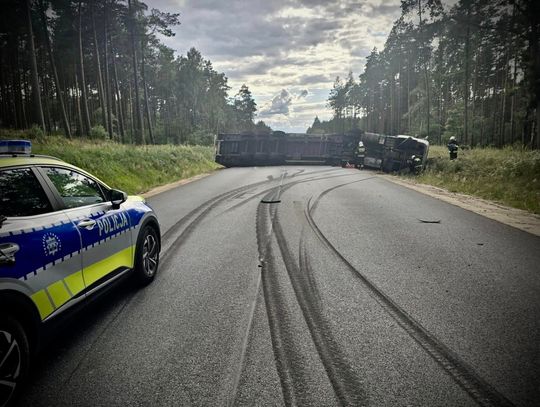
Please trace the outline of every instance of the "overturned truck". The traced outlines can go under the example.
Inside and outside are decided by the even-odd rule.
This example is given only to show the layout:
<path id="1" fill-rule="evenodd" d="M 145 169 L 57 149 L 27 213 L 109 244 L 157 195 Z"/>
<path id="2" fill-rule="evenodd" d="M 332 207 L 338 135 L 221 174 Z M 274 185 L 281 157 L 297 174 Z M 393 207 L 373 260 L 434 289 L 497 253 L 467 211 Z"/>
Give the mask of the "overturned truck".
<path id="1" fill-rule="evenodd" d="M 417 172 L 425 167 L 429 150 L 429 141 L 404 135 L 388 136 L 366 132 L 362 134 L 360 139 L 363 143 L 366 149 L 364 161 L 364 166 L 381 170 L 385 172 L 399 172 L 405 170 L 409 170 Z"/>
<path id="2" fill-rule="evenodd" d="M 250 133 L 218 134 L 215 141 L 216 152 L 215 161 L 226 167 L 299 164 L 345 166 L 349 165 L 362 166 L 389 172 L 408 170 L 418 170 L 424 166 L 427 158 L 429 144 L 426 140 L 405 136 L 389 136 L 359 131 L 340 134 L 309 134 L 287 133 L 277 131 L 265 134 Z M 358 148 L 362 143 L 365 148 L 364 157 L 360 160 Z"/>

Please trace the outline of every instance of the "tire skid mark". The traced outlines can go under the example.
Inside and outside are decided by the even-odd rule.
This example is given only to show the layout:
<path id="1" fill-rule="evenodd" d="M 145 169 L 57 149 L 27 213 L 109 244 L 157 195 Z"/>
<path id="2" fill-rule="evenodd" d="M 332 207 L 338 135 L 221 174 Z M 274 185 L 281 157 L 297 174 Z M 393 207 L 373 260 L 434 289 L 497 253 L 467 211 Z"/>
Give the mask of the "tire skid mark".
<path id="1" fill-rule="evenodd" d="M 249 339 L 253 324 L 253 320 L 258 302 L 259 294 L 261 287 L 262 276 L 260 271 L 258 271 L 255 285 L 256 287 L 254 291 L 255 295 L 251 302 L 248 320 L 243 336 L 240 352 L 240 357 L 235 369 L 233 384 L 229 392 L 229 398 L 227 404 L 228 406 L 232 406 L 236 405 L 239 384 L 243 373 L 245 360 L 249 343 Z"/>
<path id="2" fill-rule="evenodd" d="M 227 213 L 232 211 L 248 203 L 253 200 L 265 195 L 270 191 L 278 191 L 278 188 L 281 188 L 281 193 L 293 186 L 302 183 L 313 181 L 325 180 L 329 179 L 342 177 L 349 176 L 359 175 L 361 173 L 351 173 L 345 174 L 332 175 L 321 177 L 313 177 L 296 181 L 292 181 L 281 186 L 276 186 L 259 192 L 247 198 L 224 210 L 221 214 Z M 272 197 L 276 194 L 269 194 L 270 197 Z M 376 178 L 374 177 L 369 177 L 367 179 Z M 309 175 L 307 174 L 301 174 L 304 175 Z"/>
<path id="3" fill-rule="evenodd" d="M 263 185 L 273 182 L 274 180 L 267 180 L 269 179 L 242 186 L 216 196 L 206 201 L 191 211 L 179 220 L 166 231 L 162 236 L 162 240 L 163 242 L 175 235 L 185 226 L 185 227 L 181 234 L 175 237 L 171 244 L 167 247 L 163 256 L 162 255 L 162 260 L 167 257 L 170 251 L 179 239 L 185 239 L 199 222 L 213 209 L 221 203 L 229 199 L 239 199 L 241 195 Z M 262 194 L 268 192 L 268 190 L 266 190 L 261 193 L 243 199 L 239 204 L 243 204 L 245 201 L 249 201 Z M 193 225 L 188 233 L 184 234 L 185 231 Z M 334 171 L 336 170 L 325 170 L 320 172 Z M 194 219 L 193 219 L 199 212 L 200 214 Z"/>
<path id="4" fill-rule="evenodd" d="M 273 182 L 275 180 L 266 180 L 256 183 L 243 186 L 219 195 L 205 202 L 182 218 L 165 233 L 164 237 L 170 236 L 184 227 L 180 234 L 174 238 L 174 241 L 168 246 L 162 263 L 166 263 L 170 254 L 178 250 L 186 240 L 208 214 L 221 204 L 230 199 L 239 199 L 247 192 L 263 185 Z M 261 274 L 259 271 L 256 283 L 255 296 L 251 302 L 250 309 L 247 319 L 246 329 L 243 332 L 241 345 L 239 347 L 239 362 L 235 367 L 233 371 L 233 380 L 228 392 L 228 398 L 227 405 L 234 405 L 238 392 L 238 387 L 243 369 L 245 357 L 249 343 L 249 337 L 251 329 L 261 283 Z M 273 191 L 278 187 L 272 187 L 264 192 Z M 241 202 L 252 199 L 252 197 L 245 197 Z"/>
<path id="5" fill-rule="evenodd" d="M 461 388 L 465 390 L 478 405 L 487 407 L 504 406 L 513 407 L 513 403 L 486 381 L 470 366 L 464 361 L 452 350 L 439 340 L 381 290 L 361 272 L 356 269 L 331 243 L 318 227 L 313 218 L 312 214 L 321 198 L 327 193 L 349 183 L 333 187 L 321 193 L 311 205 L 311 197 L 304 212 L 308 223 L 321 242 L 346 266 L 353 276 L 357 277 L 375 300 L 452 378 Z"/>
<path id="6" fill-rule="evenodd" d="M 221 214 L 227 213 L 244 205 L 251 201 L 267 194 L 271 190 L 278 190 L 278 188 L 283 188 L 287 189 L 291 186 L 303 182 L 318 180 L 329 179 L 329 178 L 346 176 L 357 175 L 357 173 L 347 174 L 341 174 L 322 177 L 315 177 L 311 175 L 316 174 L 320 174 L 324 173 L 342 171 L 341 167 L 340 169 L 333 169 L 314 171 L 306 173 L 302 173 L 298 174 L 295 173 L 289 176 L 284 172 L 285 176 L 280 177 L 281 185 L 275 186 L 269 189 L 266 189 L 255 194 L 247 198 L 224 210 Z M 296 181 L 292 181 L 282 186 L 283 179 L 291 179 L 295 177 L 310 177 Z M 253 184 L 254 187 L 260 186 L 261 184 L 265 184 L 277 181 L 277 179 L 272 178 L 257 184 Z"/>
<path id="7" fill-rule="evenodd" d="M 163 239 L 167 239 L 171 235 L 177 232 L 184 225 L 196 214 L 211 205 L 218 201 L 220 202 L 231 198 L 238 195 L 246 192 L 261 185 L 268 183 L 270 181 L 266 180 L 255 183 L 246 185 L 221 194 L 214 197 L 206 201 L 202 204 L 195 208 L 186 215 L 179 220 L 165 232 L 162 236 Z"/>
<path id="8" fill-rule="evenodd" d="M 179 230 L 183 229 L 174 239 L 166 249 L 161 261 L 164 268 L 166 268 L 170 255 L 179 249 L 186 240 L 206 216 L 219 205 L 232 198 L 238 198 L 248 191 L 273 181 L 274 180 L 266 180 L 237 188 L 219 195 L 205 202 L 201 205 L 194 209 L 182 218 L 167 231 L 162 237 L 165 239 L 176 234 Z M 233 382 L 228 392 L 228 400 L 227 405 L 234 405 L 238 391 L 238 387 L 241 377 L 251 329 L 261 283 L 261 273 L 258 274 L 256 285 L 255 296 L 251 303 L 249 314 L 247 318 L 247 324 L 240 347 L 239 354 L 239 362 L 234 370 Z M 277 187 L 273 187 L 269 189 L 273 191 Z M 244 199 L 251 199 L 251 197 L 247 197 Z"/>
<path id="9" fill-rule="evenodd" d="M 324 173 L 342 171 L 343 169 L 344 168 L 336 167 L 332 167 L 334 168 L 327 169 L 317 170 L 306 172 L 305 169 L 301 169 L 291 175 L 291 179 L 293 177 L 306 176 L 310 176 L 316 174 L 320 174 Z"/>
<path id="10" fill-rule="evenodd" d="M 290 330 L 286 328 L 290 323 L 276 276 L 275 260 L 271 244 L 273 219 L 270 206 L 259 204 L 257 209 L 256 226 L 257 243 L 261 265 L 261 277 L 265 304 L 268 320 L 273 351 L 277 370 L 281 385 L 284 402 L 286 406 L 292 406 L 299 405 L 297 394 L 301 394 L 301 384 L 292 373 L 296 369 L 294 356 L 296 352 L 292 340 L 288 334 Z M 270 197 L 272 192 L 266 196 Z"/>
<path id="11" fill-rule="evenodd" d="M 339 184 L 324 191 L 319 195 L 317 200 L 316 200 L 311 208 L 312 213 L 316 208 L 317 207 L 320 200 L 323 197 L 330 192 L 331 192 L 336 189 L 352 184 L 358 182 L 370 180 L 378 177 L 376 176 L 372 176 L 370 177 L 364 178 L 350 182 Z"/>
<path id="12" fill-rule="evenodd" d="M 298 405 L 298 395 L 302 394 L 302 377 L 298 377 L 302 370 L 302 366 L 298 366 L 293 339 L 290 335 L 288 315 L 275 273 L 275 257 L 271 245 L 272 235 L 276 234 L 278 245 L 285 240 L 281 229 L 277 220 L 277 211 L 276 206 L 259 205 L 257 212 L 257 238 L 260 260 L 262 267 L 261 271 L 263 290 L 276 366 L 280 378 L 283 396 L 286 405 Z M 331 336 L 331 332 L 322 316 L 322 311 L 318 305 L 315 312 L 304 311 L 306 302 L 301 302 L 298 298 L 303 288 L 296 285 L 293 289 L 320 358 L 338 401 L 342 405 L 360 406 L 366 405 L 365 401 L 366 397 L 359 381 L 341 353 L 339 347 Z M 359 174 L 355 173 L 301 180 L 284 184 L 282 192 L 300 183 L 317 180 Z M 280 247 L 281 254 L 290 279 L 290 269 L 292 263 L 298 269 L 293 260 L 288 262 L 285 255 Z M 317 304 L 318 292 L 313 291 L 310 304 Z M 267 192 L 266 199 L 273 195 L 275 187 L 265 191 Z M 303 265 L 310 264 L 304 252 Z M 299 277 L 301 272 L 297 271 L 294 276 Z M 313 287 L 313 280 L 306 282 Z M 312 322 L 317 320 L 317 325 Z"/>
<path id="13" fill-rule="evenodd" d="M 178 250 L 206 216 L 219 205 L 232 198 L 241 199 L 244 193 L 277 180 L 271 179 L 243 186 L 221 194 L 205 202 L 191 211 L 177 222 L 163 234 L 163 241 L 169 238 L 173 241 L 166 247 L 161 258 L 162 267 L 166 270 L 171 254 Z M 275 208 L 263 205 L 258 206 L 256 228 L 261 264 L 261 271 L 258 279 L 256 296 L 262 283 L 268 317 L 278 325 L 283 313 L 282 308 L 275 300 L 266 300 L 270 295 L 275 295 L 275 290 L 280 288 L 275 286 L 272 290 L 268 289 L 270 283 L 267 281 L 265 290 L 264 277 L 266 258 L 272 258 L 270 245 L 275 217 Z M 257 295 L 252 303 L 252 308 L 249 313 L 246 331 L 240 352 L 240 362 L 235 370 L 232 388 L 229 392 L 229 405 L 234 405 L 242 372 L 253 320 L 254 312 L 257 302 Z M 286 360 L 294 359 L 294 352 L 289 352 L 289 359 L 281 354 L 277 355 L 275 350 L 275 356 L 285 401 L 287 405 L 297 405 L 296 396 L 292 389 L 292 379 L 289 375 L 283 379 L 291 369 Z M 253 195 L 246 197 L 232 207 L 238 207 L 266 193 L 266 198 L 274 196 L 276 190 L 280 194 L 291 187 L 300 183 L 354 175 L 359 173 L 334 175 L 323 177 L 310 177 L 287 183 L 283 186 L 283 180 L 287 178 L 287 174 L 283 173 L 280 184 Z M 270 323 L 273 347 L 276 342 L 281 350 L 283 347 L 281 337 L 278 338 L 282 329 L 274 326 Z M 265 215 L 259 211 L 267 210 L 270 218 L 270 227 L 261 227 L 261 217 Z M 316 173 L 336 172 L 342 169 L 332 169 L 292 175 L 306 176 Z M 297 381 L 297 393 L 301 390 L 302 384 Z M 277 311 L 271 316 L 268 307 Z M 295 366 L 295 372 L 299 372 L 302 366 Z M 264 236 L 260 234 L 259 230 L 265 230 Z M 292 339 L 286 340 L 292 343 Z M 226 209 L 223 213 L 230 211 Z"/>
<path id="14" fill-rule="evenodd" d="M 248 191 L 270 182 L 267 180 L 243 186 L 221 194 L 205 202 L 188 213 L 167 230 L 162 236 L 162 243 L 169 239 L 173 240 L 166 246 L 164 252 L 161 257 L 161 262 L 166 263 L 169 255 L 178 249 L 194 230 L 203 219 L 205 217 L 220 204 L 234 196 Z M 180 230 L 180 234 L 176 235 Z"/>
<path id="15" fill-rule="evenodd" d="M 274 228 L 277 242 L 299 305 L 322 363 L 339 402 L 344 406 L 367 406 L 365 392 L 359 379 L 347 361 L 332 333 L 332 329 L 325 317 L 318 298 L 318 293 L 309 279 L 311 272 L 308 268 L 307 256 L 302 232 L 300 243 L 300 268 L 296 263 L 293 255 L 287 244 L 285 235 L 277 217 Z"/>
<path id="16" fill-rule="evenodd" d="M 166 248 L 165 253 L 161 255 L 161 262 L 165 265 L 168 261 L 172 253 L 176 252 L 181 247 L 185 241 L 202 220 L 213 209 L 219 205 L 222 201 L 227 199 L 231 194 L 225 194 L 209 201 L 192 211 L 182 219 L 164 234 L 162 240 L 164 240 L 172 235 L 171 229 L 175 229 L 177 231 L 185 225 L 184 229 L 176 236 L 174 237 L 172 242 Z"/>
<path id="17" fill-rule="evenodd" d="M 307 253 L 306 244 L 304 238 L 304 228 L 302 231 L 302 237 L 299 246 L 299 266 L 302 273 L 306 276 L 308 284 L 308 288 L 312 294 L 312 299 L 316 302 L 316 306 L 320 309 L 322 309 L 322 304 L 317 282 L 312 271 L 311 263 L 309 257 Z"/>

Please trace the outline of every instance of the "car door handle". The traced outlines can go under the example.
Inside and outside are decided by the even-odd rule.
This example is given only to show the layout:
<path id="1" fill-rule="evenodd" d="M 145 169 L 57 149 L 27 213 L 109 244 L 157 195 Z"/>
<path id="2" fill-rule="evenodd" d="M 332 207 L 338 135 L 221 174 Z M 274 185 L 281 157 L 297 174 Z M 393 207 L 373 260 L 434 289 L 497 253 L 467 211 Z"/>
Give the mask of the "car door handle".
<path id="1" fill-rule="evenodd" d="M 84 228 L 88 230 L 92 230 L 96 224 L 96 221 L 91 219 L 86 219 L 79 222 L 77 226 L 80 228 Z"/>
<path id="2" fill-rule="evenodd" d="M 15 254 L 20 250 L 20 246 L 18 244 L 12 243 L 4 243 L 0 244 L 0 264 L 11 264 L 15 263 Z"/>

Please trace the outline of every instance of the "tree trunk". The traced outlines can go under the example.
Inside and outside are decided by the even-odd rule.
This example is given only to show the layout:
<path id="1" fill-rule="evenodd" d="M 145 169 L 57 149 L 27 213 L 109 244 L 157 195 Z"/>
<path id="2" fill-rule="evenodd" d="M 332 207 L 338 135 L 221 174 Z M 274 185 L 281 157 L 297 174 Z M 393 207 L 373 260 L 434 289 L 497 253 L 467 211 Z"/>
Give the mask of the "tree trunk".
<path id="1" fill-rule="evenodd" d="M 394 136 L 396 134 L 395 131 L 394 122 L 395 124 L 394 117 L 395 113 L 394 100 L 395 94 L 394 96 L 395 90 L 395 77 L 393 73 L 392 74 L 392 75 L 390 83 L 390 129 L 390 135 Z"/>
<path id="2" fill-rule="evenodd" d="M 499 140 L 499 137 L 497 133 L 498 128 L 497 123 L 498 113 L 498 107 L 499 105 L 497 95 L 497 89 L 500 89 L 499 82 L 499 73 L 497 72 L 493 89 L 494 95 L 493 93 L 493 98 L 492 103 L 493 109 L 491 121 L 492 125 L 491 138 L 491 144 L 496 146 L 495 142 Z"/>
<path id="3" fill-rule="evenodd" d="M 94 1 L 92 1 L 90 6 L 90 10 L 94 43 L 94 47 L 95 61 L 96 71 L 98 90 L 98 94 L 100 102 L 102 121 L 103 128 L 106 129 L 107 127 L 106 112 L 106 106 L 104 96 L 104 91 L 100 59 L 99 47 L 95 25 L 94 10 Z"/>
<path id="4" fill-rule="evenodd" d="M 144 95 L 145 111 L 146 115 L 150 141 L 151 144 L 155 144 L 150 113 L 149 104 L 147 85 L 146 81 L 145 68 L 145 55 L 144 38 L 141 42 L 141 72 L 143 85 Z"/>
<path id="5" fill-rule="evenodd" d="M 437 61 L 438 71 L 436 84 L 436 88 L 438 93 L 437 102 L 437 117 L 438 123 L 437 140 L 438 144 L 442 144 L 442 131 L 443 125 L 442 114 L 443 106 L 444 88 L 442 70 L 443 63 L 444 57 L 444 48 L 440 43 L 437 55 Z"/>
<path id="6" fill-rule="evenodd" d="M 74 136 L 72 122 L 73 124 L 73 119 L 75 116 L 75 106 L 73 94 L 73 87 L 67 85 L 66 90 L 66 96 L 65 101 L 66 111 L 68 118 L 68 123 L 70 124 L 70 128 L 72 131 L 72 136 Z M 62 75 L 65 76 L 65 70 Z"/>
<path id="7" fill-rule="evenodd" d="M 397 99 L 398 97 L 397 106 L 397 116 L 396 120 L 397 128 L 397 134 L 401 134 L 401 129 L 402 107 L 402 53 L 402 49 L 400 44 L 399 52 L 398 61 L 399 59 L 398 78 L 399 82 L 398 83 L 398 94 Z"/>
<path id="8" fill-rule="evenodd" d="M 125 142 L 124 117 L 123 110 L 123 105 L 120 90 L 118 79 L 117 69 L 116 64 L 116 59 L 112 39 L 112 35 L 110 39 L 111 45 L 110 43 L 111 53 L 111 58 L 113 69 L 114 82 L 115 94 L 118 106 L 118 117 L 119 131 L 122 144 Z"/>
<path id="9" fill-rule="evenodd" d="M 46 131 L 41 96 L 38 74 L 37 67 L 36 54 L 32 24 L 31 11 L 31 0 L 26 0 L 27 18 L 28 39 L 30 56 L 32 79 L 32 88 L 35 116 L 37 118 L 38 124 L 45 133 Z"/>
<path id="10" fill-rule="evenodd" d="M 129 107 L 130 125 L 130 138 L 132 143 L 135 142 L 136 144 L 135 135 L 135 127 L 134 123 L 135 119 L 135 108 L 133 104 L 132 86 L 128 86 L 129 94 L 128 93 L 129 97 L 128 103 Z"/>
<path id="11" fill-rule="evenodd" d="M 426 113 L 427 125 L 426 136 L 429 137 L 430 135 L 430 103 L 431 105 L 430 96 L 430 83 L 428 71 L 427 62 L 425 64 L 424 71 L 426 87 Z"/>
<path id="12" fill-rule="evenodd" d="M 13 99 L 15 116 L 14 120 L 15 124 L 15 128 L 23 128 L 24 119 L 23 118 L 23 107 L 21 90 L 20 81 L 20 77 L 18 59 L 18 39 L 13 40 L 11 62 L 10 64 L 13 87 L 12 94 L 13 92 Z"/>
<path id="13" fill-rule="evenodd" d="M 5 71 L 0 69 L 0 97 L 1 101 L 0 114 L 0 125 L 6 126 L 10 126 L 10 121 L 13 116 L 10 107 L 10 103 L 11 98 L 9 94 L 8 88 L 9 86 L 5 76 Z M 8 62 L 4 59 L 4 47 L 0 47 L 0 66 L 9 66 Z"/>
<path id="14" fill-rule="evenodd" d="M 7 69 L 2 73 L 5 74 L 6 88 L 8 99 L 6 100 L 9 113 L 4 117 L 9 118 L 9 123 L 10 127 L 17 127 L 18 119 L 17 105 L 16 98 L 16 92 L 14 78 L 15 77 L 14 73 L 13 60 L 11 59 L 9 47 L 6 50 L 6 65 Z"/>
<path id="15" fill-rule="evenodd" d="M 79 0 L 78 5 L 79 22 L 78 23 L 78 35 L 79 57 L 80 79 L 80 85 L 82 101 L 82 106 L 83 116 L 86 134 L 88 136 L 90 135 L 91 127 L 90 116 L 88 106 L 88 102 L 86 88 L 84 66 L 83 48 L 82 37 L 82 15 L 81 11 L 82 5 L 82 0 Z"/>
<path id="16" fill-rule="evenodd" d="M 71 131 L 67 115 L 62 89 L 60 85 L 58 74 L 54 58 L 53 52 L 49 35 L 43 0 L 40 0 L 40 14 L 42 22 L 43 29 L 45 37 L 47 49 L 55 86 L 57 99 L 60 107 L 60 111 L 61 115 L 62 123 L 66 136 L 71 139 Z"/>
<path id="17" fill-rule="evenodd" d="M 515 112 L 515 98 L 516 94 L 517 70 L 517 50 L 515 50 L 514 55 L 513 73 L 512 86 L 511 106 L 510 119 L 510 126 L 511 140 L 511 144 L 513 144 L 515 140 L 515 126 L 514 122 Z"/>
<path id="18" fill-rule="evenodd" d="M 379 103 L 379 123 L 380 121 L 379 129 L 379 133 L 382 134 L 384 133 L 384 115 L 383 96 L 383 88 L 382 81 L 379 87 L 379 96 L 380 94 Z"/>
<path id="19" fill-rule="evenodd" d="M 75 80 L 75 93 L 74 91 L 77 119 L 77 124 L 78 122 L 77 131 L 77 135 L 81 138 L 84 134 L 84 128 L 81 111 L 80 97 L 79 90 L 79 86 L 78 79 L 77 70 L 75 67 L 75 74 L 74 72 Z"/>
<path id="20" fill-rule="evenodd" d="M 484 94 L 482 94 L 480 110 L 482 119 L 480 129 L 480 145 L 483 146 L 485 145 L 484 140 L 484 136 L 485 122 L 484 118 L 485 112 L 485 108 L 484 110 L 485 104 L 484 99 Z"/>
<path id="21" fill-rule="evenodd" d="M 475 139 L 476 121 L 476 101 L 478 90 L 478 62 L 481 54 L 480 47 L 476 44 L 474 56 L 474 76 L 472 88 L 472 118 L 471 141 L 471 147 L 474 148 Z"/>
<path id="22" fill-rule="evenodd" d="M 424 64 L 424 75 L 425 79 L 426 97 L 426 101 L 427 103 L 426 108 L 427 130 L 427 135 L 429 138 L 430 130 L 430 93 L 429 78 L 428 67 L 429 59 L 428 57 Z M 418 0 L 419 16 L 419 22 L 420 34 L 422 37 L 422 13 L 421 0 Z M 421 46 L 423 47 L 424 43 L 423 39 L 421 37 Z"/>
<path id="23" fill-rule="evenodd" d="M 408 134 L 412 136 L 411 125 L 411 119 L 410 104 L 411 100 L 410 95 L 411 94 L 410 89 L 410 84 L 411 56 L 410 47 L 408 51 L 407 72 L 407 105 L 408 127 Z"/>
<path id="24" fill-rule="evenodd" d="M 470 4 L 467 10 L 467 23 L 465 45 L 465 56 L 464 89 L 464 140 L 467 144 L 469 140 L 468 127 L 468 113 L 469 91 L 469 65 L 470 43 L 470 26 L 469 22 L 470 16 Z"/>
<path id="25" fill-rule="evenodd" d="M 43 91 L 42 95 L 43 97 L 43 101 L 44 117 L 46 129 L 47 134 L 51 134 L 53 126 L 53 121 L 51 115 L 51 109 L 49 103 L 50 92 L 49 85 L 44 72 L 43 71 L 46 65 L 43 56 L 40 61 L 41 73 L 40 77 L 41 79 L 41 86 Z"/>
<path id="26" fill-rule="evenodd" d="M 131 40 L 132 54 L 132 60 L 134 79 L 134 85 L 135 101 L 134 101 L 136 125 L 135 126 L 135 142 L 138 144 L 145 144 L 144 136 L 142 113 L 140 107 L 139 87 L 138 78 L 137 46 L 136 45 L 134 28 L 135 22 L 135 18 L 134 13 L 132 8 L 132 4 L 131 0 L 128 0 L 128 6 L 130 18 L 130 28 L 129 26 Z"/>
<path id="27" fill-rule="evenodd" d="M 112 112 L 112 96 L 110 86 L 109 64 L 108 61 L 108 11 L 107 0 L 105 0 L 104 7 L 104 56 L 105 78 L 105 91 L 107 111 L 107 129 L 109 134 L 109 138 L 112 139 L 113 137 Z"/>
<path id="28" fill-rule="evenodd" d="M 501 137 L 501 146 L 504 146 L 506 141 L 505 138 L 505 127 L 506 105 L 506 97 L 508 81 L 508 74 L 507 69 L 509 62 L 510 56 L 510 52 L 511 51 L 507 50 L 506 55 L 504 68 L 503 72 L 504 76 L 502 94 L 502 112 L 500 121 L 501 123 L 500 127 Z"/>
<path id="29" fill-rule="evenodd" d="M 31 97 L 31 91 L 29 79 L 27 77 L 25 68 L 23 65 L 23 72 L 21 78 L 22 82 L 22 86 L 24 97 L 22 97 L 23 105 L 23 110 L 25 118 L 25 128 L 30 126 L 32 123 L 31 111 L 33 106 L 33 100 Z"/>

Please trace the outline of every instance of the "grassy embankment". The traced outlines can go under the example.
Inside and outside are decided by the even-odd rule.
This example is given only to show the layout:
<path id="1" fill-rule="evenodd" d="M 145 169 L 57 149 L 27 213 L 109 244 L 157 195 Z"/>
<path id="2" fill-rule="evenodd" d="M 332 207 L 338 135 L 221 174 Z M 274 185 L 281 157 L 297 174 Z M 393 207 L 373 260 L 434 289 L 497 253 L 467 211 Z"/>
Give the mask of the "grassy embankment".
<path id="1" fill-rule="evenodd" d="M 487 148 L 480 148 L 469 150 L 459 150 L 458 160 L 450 161 L 447 148 L 440 146 L 431 146 L 426 171 L 416 178 L 416 182 L 428 184 L 444 188 L 450 191 L 472 195 L 513 207 L 526 210 L 533 213 L 540 214 L 540 151 L 533 151 L 507 147 L 503 149 Z"/>
<path id="2" fill-rule="evenodd" d="M 54 156 L 79 167 L 91 173 L 112 187 L 122 190 L 130 194 L 136 194 L 146 192 L 152 188 L 220 168 L 214 161 L 214 147 L 198 146 L 174 146 L 170 145 L 144 146 L 124 145 L 111 142 L 82 139 L 67 140 L 61 137 L 48 137 L 32 140 L 32 152 L 36 154 L 42 154 Z M 2 132 L 0 138 L 23 139 L 29 139 L 27 134 L 20 132 Z"/>

